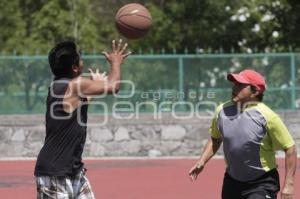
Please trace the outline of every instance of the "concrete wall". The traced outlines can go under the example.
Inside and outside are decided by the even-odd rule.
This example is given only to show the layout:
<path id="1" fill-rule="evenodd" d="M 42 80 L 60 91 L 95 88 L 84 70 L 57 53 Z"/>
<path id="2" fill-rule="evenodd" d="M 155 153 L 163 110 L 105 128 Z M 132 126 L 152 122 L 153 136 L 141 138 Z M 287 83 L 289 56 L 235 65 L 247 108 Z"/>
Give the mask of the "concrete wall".
<path id="1" fill-rule="evenodd" d="M 199 155 L 202 147 L 206 143 L 208 136 L 208 129 L 212 118 L 208 115 L 202 115 L 202 117 L 193 117 L 189 119 L 183 119 L 184 115 L 180 115 L 181 119 L 175 119 L 170 115 L 164 114 L 162 119 L 154 119 L 153 114 L 144 114 L 139 116 L 139 119 L 115 119 L 97 115 L 90 115 L 87 139 L 85 147 L 84 156 L 89 157 L 118 156 L 188 156 Z M 44 119 L 44 115 L 11 115 L 9 116 L 0 116 L 0 158 L 23 157 L 36 157 L 43 143 L 45 134 Z M 289 129 L 296 142 L 299 153 L 300 151 L 300 112 L 283 112 L 279 114 Z M 106 120 L 106 125 L 98 125 Z M 219 150 L 218 154 L 222 154 L 222 150 Z"/>

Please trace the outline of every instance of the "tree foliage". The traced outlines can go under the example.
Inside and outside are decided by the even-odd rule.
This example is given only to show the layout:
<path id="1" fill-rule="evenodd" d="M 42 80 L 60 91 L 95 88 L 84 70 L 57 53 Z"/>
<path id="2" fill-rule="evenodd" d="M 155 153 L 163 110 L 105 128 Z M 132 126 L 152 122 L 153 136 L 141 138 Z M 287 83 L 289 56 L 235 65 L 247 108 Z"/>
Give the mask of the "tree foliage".
<path id="1" fill-rule="evenodd" d="M 188 49 L 190 53 L 199 52 L 219 51 L 222 47 L 223 52 L 240 52 L 269 51 L 273 50 L 286 51 L 291 47 L 298 50 L 300 43 L 298 34 L 300 30 L 300 16 L 299 12 L 300 2 L 296 0 L 214 0 L 204 0 L 200 1 L 190 0 L 183 1 L 175 0 L 155 0 L 149 1 L 141 0 L 136 2 L 144 4 L 151 12 L 153 19 L 153 25 L 149 33 L 141 40 L 129 41 L 133 50 L 137 51 L 141 49 L 148 54 L 152 48 L 156 52 L 164 48 L 166 52 L 172 53 L 174 48 L 181 53 Z M 68 38 L 74 38 L 86 53 L 98 52 L 104 49 L 111 39 L 120 37 L 115 27 L 114 16 L 118 9 L 131 1 L 127 0 L 55 0 L 49 1 L 27 0 L 11 0 L 7 2 L 2 1 L 0 8 L 0 23 L 1 28 L 0 37 L 0 51 L 6 51 L 10 53 L 16 52 L 20 54 L 33 53 L 46 53 L 52 45 L 58 41 Z"/>

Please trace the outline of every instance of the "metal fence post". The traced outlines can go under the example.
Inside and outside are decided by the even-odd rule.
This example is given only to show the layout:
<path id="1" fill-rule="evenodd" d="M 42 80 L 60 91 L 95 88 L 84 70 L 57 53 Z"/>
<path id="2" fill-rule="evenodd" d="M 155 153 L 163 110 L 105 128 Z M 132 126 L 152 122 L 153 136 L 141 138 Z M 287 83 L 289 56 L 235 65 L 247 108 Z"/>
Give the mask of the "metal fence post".
<path id="1" fill-rule="evenodd" d="M 291 106 L 292 110 L 295 110 L 296 108 L 295 104 L 296 100 L 296 77 L 295 60 L 295 54 L 293 53 L 290 54 L 291 68 L 291 80 L 292 84 L 291 87 L 292 85 L 291 92 Z"/>
<path id="2" fill-rule="evenodd" d="M 178 60 L 178 64 L 179 80 L 179 85 L 178 85 L 180 96 L 180 101 L 183 101 L 183 96 L 181 95 L 184 91 L 184 86 L 183 88 L 184 82 L 184 73 L 183 69 L 184 71 L 183 66 L 184 68 L 183 63 L 183 57 L 181 56 L 179 56 Z"/>

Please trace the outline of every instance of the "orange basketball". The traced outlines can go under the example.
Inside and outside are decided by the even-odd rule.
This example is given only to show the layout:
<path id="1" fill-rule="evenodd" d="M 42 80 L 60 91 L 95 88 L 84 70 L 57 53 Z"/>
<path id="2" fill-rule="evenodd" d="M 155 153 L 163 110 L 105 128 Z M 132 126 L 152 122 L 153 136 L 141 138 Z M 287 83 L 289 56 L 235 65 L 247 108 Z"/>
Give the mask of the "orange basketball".
<path id="1" fill-rule="evenodd" d="M 136 3 L 131 3 L 125 5 L 119 9 L 115 17 L 115 20 L 116 26 L 119 32 L 125 37 L 129 39 L 137 39 L 143 37 L 148 31 L 151 26 L 152 22 L 152 18 L 150 13 L 147 8 L 146 9 L 143 5 Z"/>

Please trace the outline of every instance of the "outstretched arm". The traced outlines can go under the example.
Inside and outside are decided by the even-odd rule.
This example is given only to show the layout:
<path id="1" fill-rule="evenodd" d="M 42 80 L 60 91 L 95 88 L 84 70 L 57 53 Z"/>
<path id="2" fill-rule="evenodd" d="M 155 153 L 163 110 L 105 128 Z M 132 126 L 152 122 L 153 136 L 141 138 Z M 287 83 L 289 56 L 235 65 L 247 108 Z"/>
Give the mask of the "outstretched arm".
<path id="1" fill-rule="evenodd" d="M 199 173 L 203 170 L 206 163 L 213 157 L 220 147 L 222 140 L 221 138 L 217 139 L 211 137 L 208 141 L 204 148 L 201 156 L 194 166 L 190 169 L 189 174 L 190 177 L 192 181 L 196 180 Z"/>
<path id="2" fill-rule="evenodd" d="M 98 95 L 104 93 L 114 93 L 118 92 L 120 83 L 121 75 L 121 71 L 120 67 L 123 62 L 123 60 L 131 53 L 126 53 L 127 43 L 123 45 L 121 40 L 120 39 L 117 45 L 113 39 L 112 44 L 112 51 L 111 53 L 103 52 L 104 55 L 111 66 L 110 71 L 108 75 L 108 77 L 106 81 L 104 81 L 100 78 L 94 78 L 90 79 L 84 78 L 79 78 L 75 81 L 74 82 L 74 87 L 80 96 L 81 95 L 85 96 L 88 95 Z"/>
<path id="3" fill-rule="evenodd" d="M 97 69 L 95 73 L 90 69 L 91 74 L 91 78 L 78 77 L 74 79 L 70 82 L 67 90 L 64 97 L 63 105 L 65 112 L 71 112 L 77 108 L 80 103 L 80 98 L 86 97 L 90 101 L 91 96 L 95 95 L 117 93 L 120 86 L 121 73 L 121 69 L 120 67 L 124 60 L 130 53 L 126 53 L 127 43 L 123 45 L 120 39 L 117 45 L 113 39 L 112 44 L 112 53 L 103 52 L 103 53 L 107 60 L 111 64 L 109 75 L 101 74 Z"/>
<path id="4" fill-rule="evenodd" d="M 297 154 L 295 145 L 293 145 L 293 146 L 285 150 L 285 179 L 283 189 L 281 194 L 281 198 L 284 199 L 292 199 L 294 194 L 294 180 L 296 169 L 297 158 Z"/>

